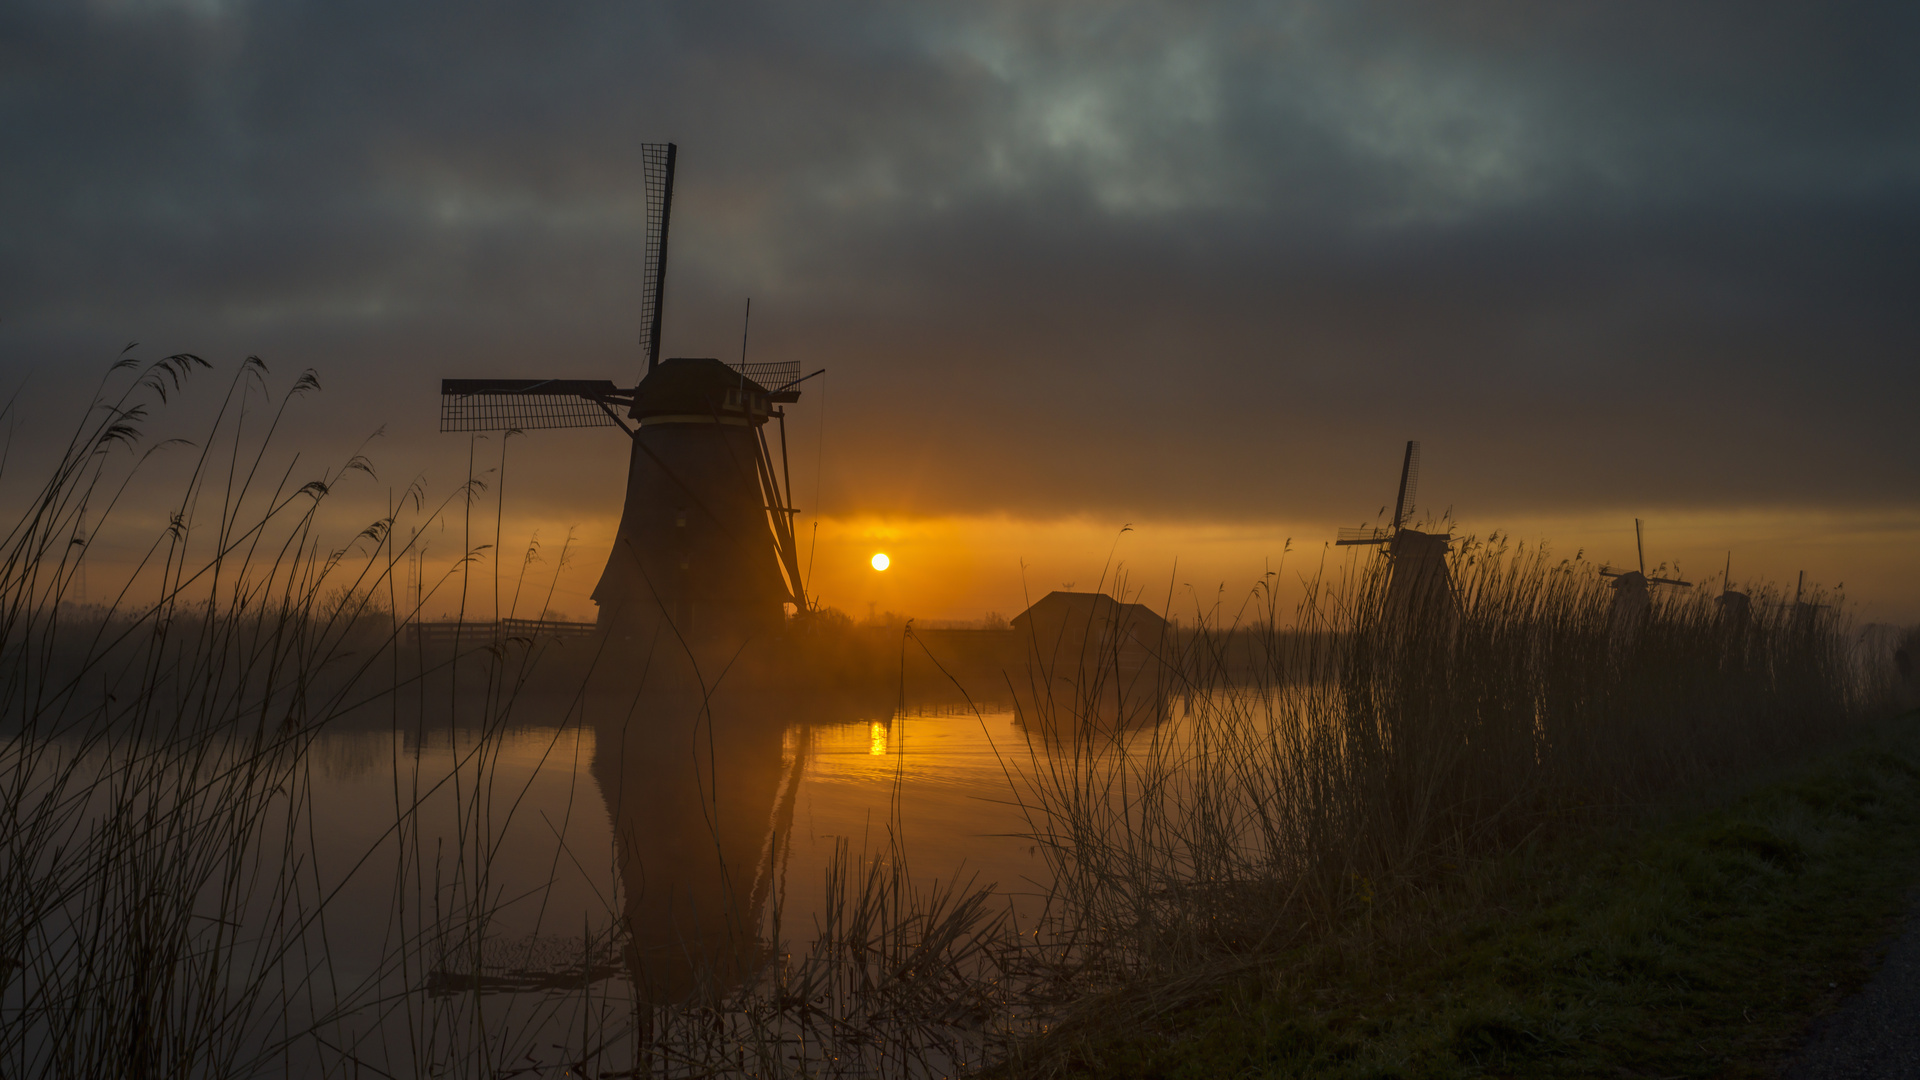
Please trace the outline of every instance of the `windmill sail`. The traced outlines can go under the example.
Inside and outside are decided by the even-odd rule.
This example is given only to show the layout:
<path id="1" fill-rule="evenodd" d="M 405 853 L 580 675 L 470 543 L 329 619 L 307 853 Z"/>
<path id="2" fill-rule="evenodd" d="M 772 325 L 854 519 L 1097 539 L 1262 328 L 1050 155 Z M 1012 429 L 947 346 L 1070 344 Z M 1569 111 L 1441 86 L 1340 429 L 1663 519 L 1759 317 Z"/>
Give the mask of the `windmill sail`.
<path id="1" fill-rule="evenodd" d="M 641 306 L 640 345 L 645 349 L 647 360 L 646 372 L 651 372 L 659 361 L 661 320 L 668 246 L 668 237 L 677 149 L 674 143 L 648 143 L 642 145 L 646 214 L 645 263 Z"/>
<path id="2" fill-rule="evenodd" d="M 1361 527 L 1342 527 L 1338 529 L 1336 546 L 1379 544 L 1391 541 L 1395 530 L 1380 526 L 1363 526 Z"/>
<path id="3" fill-rule="evenodd" d="M 1403 465 L 1391 526 L 1364 526 L 1356 528 L 1339 528 L 1335 546 L 1383 544 L 1389 543 L 1401 532 L 1412 512 L 1418 483 L 1420 449 L 1418 441 L 1408 441 L 1404 452 Z"/>
<path id="4" fill-rule="evenodd" d="M 440 432 L 466 432 L 623 426 L 611 409 L 631 403 L 631 392 L 622 392 L 609 380 L 516 380 L 442 379 Z"/>
<path id="5" fill-rule="evenodd" d="M 1635 523 L 1637 570 L 1617 570 L 1603 564 L 1598 574 L 1603 577 L 1623 580 L 1632 579 L 1629 588 L 1643 589 L 1646 584 L 1657 584 L 1691 588 L 1693 583 L 1677 578 L 1653 577 L 1646 574 L 1643 521 L 1635 517 Z M 1616 584 L 1614 588 L 1619 589 L 1622 585 Z M 1676 563 L 1675 572 L 1679 569 Z"/>
<path id="6" fill-rule="evenodd" d="M 800 361 L 793 360 L 773 362 L 740 362 L 727 365 L 745 377 L 771 390 L 776 390 L 798 381 L 800 377 Z"/>
<path id="7" fill-rule="evenodd" d="M 1406 518 L 1412 513 L 1419 475 L 1419 442 L 1409 441 L 1406 447 L 1402 474 L 1392 527 L 1397 530 L 1406 524 Z"/>
<path id="8" fill-rule="evenodd" d="M 632 391 L 618 389 L 611 381 L 558 379 L 442 380 L 441 432 L 464 432 L 599 427 L 627 428 L 614 409 L 632 405 Z M 647 355 L 646 373 L 658 365 L 668 232 L 677 148 L 673 143 L 647 143 L 642 146 L 645 175 L 646 230 L 640 342 Z"/>

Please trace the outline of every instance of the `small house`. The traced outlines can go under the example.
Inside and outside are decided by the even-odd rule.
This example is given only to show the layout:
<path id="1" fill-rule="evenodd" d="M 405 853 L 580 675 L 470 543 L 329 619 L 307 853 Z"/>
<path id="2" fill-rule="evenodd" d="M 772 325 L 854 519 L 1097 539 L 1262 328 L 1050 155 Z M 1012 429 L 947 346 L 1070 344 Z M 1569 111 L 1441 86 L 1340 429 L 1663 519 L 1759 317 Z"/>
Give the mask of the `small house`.
<path id="1" fill-rule="evenodd" d="M 1168 654 L 1172 641 L 1168 622 L 1143 604 L 1121 602 L 1103 593 L 1052 591 L 1010 622 L 1029 655 L 1046 666 L 1069 669 L 1097 667 L 1133 672 L 1152 665 Z"/>
<path id="2" fill-rule="evenodd" d="M 1177 681 L 1173 668 L 1176 644 L 1169 622 L 1143 604 L 1121 602 L 1106 594 L 1053 591 L 1011 621 L 1012 635 L 1027 658 L 1027 685 L 1016 688 L 1016 708 L 1022 723 L 1052 738 L 1087 730 L 1089 726 L 1115 731 L 1155 723 L 1166 717 L 1169 691 Z"/>

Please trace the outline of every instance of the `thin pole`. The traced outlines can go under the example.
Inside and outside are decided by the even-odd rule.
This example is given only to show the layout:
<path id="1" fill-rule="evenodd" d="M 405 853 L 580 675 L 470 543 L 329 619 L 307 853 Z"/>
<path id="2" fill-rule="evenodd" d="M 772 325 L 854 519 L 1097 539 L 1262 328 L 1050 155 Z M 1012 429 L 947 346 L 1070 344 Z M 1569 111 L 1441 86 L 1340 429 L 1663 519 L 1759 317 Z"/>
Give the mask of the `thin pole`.
<path id="1" fill-rule="evenodd" d="M 816 446 L 816 496 L 814 500 L 816 507 L 822 505 L 822 478 L 824 465 L 825 405 L 825 390 L 826 380 L 823 379 L 819 391 L 819 405 L 817 410 L 820 418 Z M 811 572 L 817 547 L 818 518 L 822 512 L 815 510 L 815 520 L 812 524 L 806 578 L 809 589 Z"/>
<path id="2" fill-rule="evenodd" d="M 740 361 L 743 369 L 746 362 L 748 341 L 748 331 L 750 326 L 751 306 L 751 298 L 747 297 L 746 302 L 745 316 L 743 320 L 743 328 L 741 354 Z"/>
<path id="3" fill-rule="evenodd" d="M 779 420 L 780 442 L 782 449 L 782 469 L 785 498 L 789 512 L 798 512 L 790 506 L 793 496 L 791 481 L 784 408 L 775 412 Z"/>

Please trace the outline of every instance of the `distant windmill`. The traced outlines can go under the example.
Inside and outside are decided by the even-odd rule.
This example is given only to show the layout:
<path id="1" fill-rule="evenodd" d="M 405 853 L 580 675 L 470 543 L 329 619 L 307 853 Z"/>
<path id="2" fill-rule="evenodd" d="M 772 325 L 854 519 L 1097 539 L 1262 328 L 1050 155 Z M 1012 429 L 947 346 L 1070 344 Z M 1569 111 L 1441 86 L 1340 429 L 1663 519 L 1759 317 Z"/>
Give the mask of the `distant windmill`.
<path id="1" fill-rule="evenodd" d="M 1406 443 L 1401 476 L 1391 525 L 1340 529 L 1336 546 L 1383 545 L 1391 560 L 1384 609 L 1386 616 L 1396 621 L 1454 609 L 1455 603 L 1446 557 L 1451 541 L 1450 535 L 1421 532 L 1405 526 L 1412 515 L 1419 474 L 1420 449 L 1417 440 Z"/>
<path id="2" fill-rule="evenodd" d="M 1791 617 L 1790 626 L 1797 631 L 1808 632 L 1815 627 L 1823 611 L 1831 609 L 1833 605 L 1820 603 L 1804 599 L 1806 571 L 1799 571 L 1794 599 L 1790 606 L 1783 603 L 1781 607 L 1789 610 Z"/>
<path id="3" fill-rule="evenodd" d="M 772 405 L 798 401 L 798 363 L 747 364 L 730 365 L 713 358 L 660 358 L 661 320 L 677 147 L 671 143 L 643 144 L 646 226 L 640 341 L 647 363 L 638 385 L 624 389 L 607 379 L 443 379 L 440 429 L 442 433 L 614 426 L 630 437 L 629 479 L 614 547 L 594 593 L 601 626 L 634 630 L 666 620 L 681 632 L 747 633 L 780 625 L 784 603 L 808 609 L 791 520 L 783 411 Z M 776 472 L 764 429 L 769 419 L 779 419 L 782 463 Z"/>
<path id="4" fill-rule="evenodd" d="M 1643 523 L 1637 517 L 1635 523 L 1638 570 L 1617 571 L 1603 566 L 1599 575 L 1611 578 L 1614 594 L 1610 614 L 1611 629 L 1616 641 L 1635 633 L 1643 623 L 1651 607 L 1650 584 L 1689 588 L 1693 584 L 1683 580 L 1648 576 L 1645 567 Z"/>
<path id="5" fill-rule="evenodd" d="M 1751 619 L 1751 598 L 1746 592 L 1731 590 L 1731 554 L 1729 550 L 1723 576 L 1722 593 L 1716 600 L 1721 619 L 1725 625 L 1743 630 Z"/>

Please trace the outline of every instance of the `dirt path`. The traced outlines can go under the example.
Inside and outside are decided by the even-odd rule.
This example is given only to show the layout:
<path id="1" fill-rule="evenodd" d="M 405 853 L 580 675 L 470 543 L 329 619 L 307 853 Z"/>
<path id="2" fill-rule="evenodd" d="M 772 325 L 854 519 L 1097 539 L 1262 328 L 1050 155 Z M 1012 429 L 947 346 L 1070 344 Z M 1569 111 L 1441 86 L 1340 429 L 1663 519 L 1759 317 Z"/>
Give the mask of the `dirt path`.
<path id="1" fill-rule="evenodd" d="M 1872 980 L 1836 1013 L 1817 1024 L 1808 1041 L 1784 1072 L 1787 1080 L 1880 1080 L 1884 1078 L 1920 1078 L 1920 910 L 1916 910 L 1908 919 Z"/>

